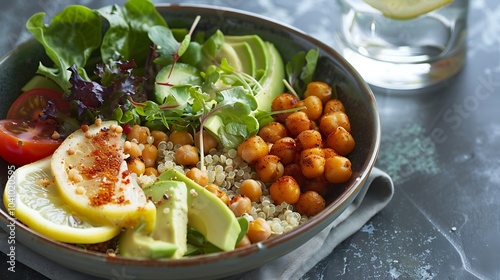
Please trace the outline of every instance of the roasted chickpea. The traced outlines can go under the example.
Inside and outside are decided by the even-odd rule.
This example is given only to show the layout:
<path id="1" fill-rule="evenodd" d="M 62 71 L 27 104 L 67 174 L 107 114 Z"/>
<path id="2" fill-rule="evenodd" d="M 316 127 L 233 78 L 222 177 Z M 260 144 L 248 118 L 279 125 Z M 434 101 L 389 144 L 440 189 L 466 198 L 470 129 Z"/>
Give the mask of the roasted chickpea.
<path id="1" fill-rule="evenodd" d="M 260 184 L 260 183 L 253 179 L 247 179 L 242 182 L 240 186 L 240 190 L 243 195 L 247 197 L 253 202 L 259 202 L 262 195 L 262 188 Z"/>
<path id="2" fill-rule="evenodd" d="M 298 98 L 295 96 L 291 94 L 285 93 L 283 93 L 279 95 L 272 101 L 271 107 L 271 111 L 273 112 L 291 109 L 296 108 L 296 107 L 299 102 Z M 273 115 L 275 119 L 276 120 L 280 122 L 284 123 L 286 119 L 291 113 L 291 112 L 287 113 L 280 113 Z"/>
<path id="3" fill-rule="evenodd" d="M 154 167 L 149 167 L 145 168 L 145 170 L 144 175 L 148 175 L 149 176 L 153 175 L 157 177 L 159 176 L 159 174 L 158 170 Z"/>
<path id="4" fill-rule="evenodd" d="M 131 141 L 133 140 L 138 141 L 140 132 L 141 132 L 141 126 L 137 124 L 134 124 L 131 128 L 129 133 L 127 134 L 126 139 L 126 140 Z"/>
<path id="5" fill-rule="evenodd" d="M 271 143 L 275 143 L 277 140 L 288 136 L 287 133 L 285 126 L 281 123 L 277 122 L 271 122 L 260 128 L 258 135 L 266 142 Z"/>
<path id="6" fill-rule="evenodd" d="M 186 166 L 192 166 L 196 165 L 199 161 L 199 157 L 197 148 L 191 145 L 183 145 L 176 150 L 175 155 L 175 162 L 178 164 Z"/>
<path id="7" fill-rule="evenodd" d="M 315 96 L 309 96 L 304 99 L 300 101 L 297 107 L 305 106 L 307 108 L 300 110 L 304 112 L 305 112 L 309 119 L 314 121 L 316 120 L 322 115 L 323 111 L 323 106 L 322 101 L 319 97 Z"/>
<path id="8" fill-rule="evenodd" d="M 208 184 L 203 187 L 218 197 L 224 204 L 229 205 L 229 198 L 226 192 L 222 191 L 218 186 L 212 183 Z"/>
<path id="9" fill-rule="evenodd" d="M 332 98 L 332 88 L 327 84 L 323 82 L 317 81 L 313 81 L 308 84 L 305 92 L 304 93 L 304 98 L 306 98 L 309 96 L 316 96 L 321 99 L 322 104 L 326 104 L 325 103 Z"/>
<path id="10" fill-rule="evenodd" d="M 153 146 L 154 144 L 157 148 L 159 144 L 161 142 L 168 142 L 168 136 L 165 132 L 157 130 L 153 130 L 151 133 L 151 135 L 153 138 L 154 139 L 153 144 Z"/>
<path id="11" fill-rule="evenodd" d="M 300 133 L 297 137 L 297 139 L 299 146 L 303 149 L 318 148 L 322 146 L 322 137 L 320 132 L 316 130 L 314 130 L 308 129 L 310 130 L 305 130 Z"/>
<path id="12" fill-rule="evenodd" d="M 216 137 L 211 134 L 210 132 L 205 131 L 204 130 L 203 135 L 204 154 L 208 154 L 210 150 L 215 149 L 217 148 L 219 143 Z M 200 132 L 197 132 L 194 137 L 195 145 L 199 150 L 200 148 Z"/>
<path id="13" fill-rule="evenodd" d="M 266 240 L 271 236 L 271 228 L 268 222 L 264 219 L 260 217 L 259 217 L 249 222 L 249 226 L 248 230 L 247 235 L 249 239 L 252 244 Z"/>
<path id="14" fill-rule="evenodd" d="M 283 176 L 273 183 L 271 185 L 269 189 L 271 197 L 277 205 L 283 202 L 290 204 L 294 204 L 298 201 L 300 194 L 300 188 L 294 178 L 290 176 Z"/>
<path id="15" fill-rule="evenodd" d="M 158 156 L 158 151 L 157 147 L 152 144 L 144 144 L 144 148 L 142 151 L 142 157 L 146 167 L 153 167 L 156 165 L 156 161 Z"/>
<path id="16" fill-rule="evenodd" d="M 335 131 L 339 126 L 344 127 L 345 130 L 349 132 L 351 131 L 350 122 L 348 117 L 345 113 L 340 111 L 336 111 L 322 116 L 320 119 L 319 128 L 321 133 L 326 136 Z"/>
<path id="17" fill-rule="evenodd" d="M 296 156 L 297 152 L 296 140 L 290 137 L 285 137 L 276 141 L 272 146 L 270 150 L 270 154 L 275 155 L 279 157 L 282 164 L 286 165 L 291 163 L 295 161 Z"/>
<path id="18" fill-rule="evenodd" d="M 287 117 L 285 121 L 286 127 L 292 136 L 295 137 L 301 132 L 305 130 L 311 129 L 311 125 L 312 125 L 311 121 L 307 116 L 305 112 L 299 111 L 300 112 L 295 112 L 291 114 Z"/>
<path id="19" fill-rule="evenodd" d="M 329 157 L 336 156 L 339 154 L 333 149 L 331 148 L 323 148 L 323 152 L 325 159 Z"/>
<path id="20" fill-rule="evenodd" d="M 236 248 L 241 248 L 251 245 L 251 244 L 250 240 L 247 235 L 246 235 L 240 240 L 241 241 L 237 243 L 239 244 L 236 244 Z"/>
<path id="21" fill-rule="evenodd" d="M 135 139 L 138 143 L 147 143 L 147 139 L 149 135 L 150 137 L 150 131 L 148 127 L 144 127 L 136 124 L 133 126 L 132 126 L 131 130 L 127 135 L 126 140 L 131 141 Z"/>
<path id="22" fill-rule="evenodd" d="M 325 169 L 325 158 L 319 155 L 314 154 L 310 154 L 303 157 L 301 157 L 300 164 L 301 170 L 303 175 L 308 178 L 315 178 L 323 174 Z"/>
<path id="23" fill-rule="evenodd" d="M 316 155 L 318 156 L 325 157 L 324 150 L 325 149 L 319 148 L 311 148 L 309 149 L 303 150 L 300 155 L 300 160 L 306 156 L 311 155 Z"/>
<path id="24" fill-rule="evenodd" d="M 139 158 L 135 157 L 128 157 L 126 160 L 127 166 L 129 171 L 134 173 L 138 176 L 139 176 L 145 173 L 145 169 L 146 169 L 144 162 Z"/>
<path id="25" fill-rule="evenodd" d="M 345 108 L 342 102 L 338 99 L 329 99 L 325 104 L 323 108 L 323 114 L 328 114 L 333 112 L 340 111 L 345 112 Z"/>
<path id="26" fill-rule="evenodd" d="M 347 182 L 351 178 L 352 174 L 351 163 L 349 159 L 345 157 L 341 156 L 336 156 L 325 159 L 325 176 L 329 183 L 342 183 Z"/>
<path id="27" fill-rule="evenodd" d="M 324 174 L 315 178 L 308 179 L 306 183 L 305 184 L 305 191 L 314 191 L 318 193 L 323 197 L 328 197 L 332 190 L 333 189 L 331 185 L 326 179 L 325 175 Z"/>
<path id="28" fill-rule="evenodd" d="M 270 183 L 275 181 L 282 176 L 284 171 L 284 167 L 280 160 L 278 156 L 272 155 L 267 155 L 258 159 L 255 164 L 255 169 L 258 177 L 262 182 L 266 183 Z"/>
<path id="29" fill-rule="evenodd" d="M 231 199 L 229 203 L 229 207 L 236 217 L 239 217 L 245 214 L 250 214 L 252 209 L 252 204 L 251 200 L 247 197 L 242 195 L 236 195 Z"/>
<path id="30" fill-rule="evenodd" d="M 203 171 L 196 167 L 194 167 L 187 171 L 185 175 L 192 180 L 201 186 L 205 186 L 209 183 L 208 174 L 206 171 Z"/>
<path id="31" fill-rule="evenodd" d="M 350 133 L 346 131 L 343 127 L 339 126 L 336 131 L 329 134 L 326 141 L 327 145 L 334 150 L 340 155 L 345 156 L 351 153 L 355 147 L 355 143 L 354 139 Z"/>
<path id="32" fill-rule="evenodd" d="M 192 134 L 185 130 L 174 130 L 170 133 L 169 140 L 175 145 L 193 145 L 194 143 L 194 139 L 192 135 Z"/>
<path id="33" fill-rule="evenodd" d="M 129 155 L 132 157 L 138 157 L 142 155 L 142 152 L 138 144 L 134 141 L 128 141 L 128 140 L 124 142 L 124 153 Z"/>
<path id="34" fill-rule="evenodd" d="M 266 142 L 258 135 L 255 135 L 250 137 L 238 146 L 237 151 L 238 155 L 246 162 L 250 164 L 254 164 L 259 158 L 264 156 L 269 153 L 269 148 Z"/>
<path id="35" fill-rule="evenodd" d="M 300 187 L 305 186 L 306 184 L 310 179 L 306 177 L 302 174 L 302 171 L 299 164 L 297 163 L 292 163 L 285 166 L 283 176 L 290 176 L 294 178 L 297 183 Z"/>
<path id="36" fill-rule="evenodd" d="M 321 195 L 314 191 L 307 191 L 300 195 L 299 199 L 295 205 L 297 212 L 301 214 L 306 216 L 311 217 L 317 214 L 323 210 L 326 205 L 326 201 Z"/>

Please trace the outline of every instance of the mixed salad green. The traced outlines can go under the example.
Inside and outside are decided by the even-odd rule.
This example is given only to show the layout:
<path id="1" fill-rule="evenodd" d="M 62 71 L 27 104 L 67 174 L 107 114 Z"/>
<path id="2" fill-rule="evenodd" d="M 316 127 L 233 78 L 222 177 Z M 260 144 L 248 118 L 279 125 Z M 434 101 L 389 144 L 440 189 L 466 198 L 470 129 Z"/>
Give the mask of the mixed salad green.
<path id="1" fill-rule="evenodd" d="M 38 13 L 29 19 L 27 27 L 44 47 L 54 65 L 44 65 L 40 63 L 37 74 L 48 77 L 60 86 L 71 105 L 70 115 L 64 114 L 50 103 L 44 110 L 43 118 L 57 120 L 60 126 L 59 133 L 64 137 L 79 127 L 80 123 L 91 123 L 97 117 L 116 120 L 121 124 L 141 124 L 151 128 L 170 127 L 175 125 L 176 129 L 207 129 L 215 134 L 225 147 L 235 147 L 250 136 L 257 133 L 259 127 L 271 121 L 270 104 L 272 98 L 283 92 L 285 83 L 300 95 L 304 90 L 304 85 L 312 80 L 318 54 L 315 50 L 298 54 L 286 66 L 274 46 L 255 35 L 243 36 L 228 36 L 219 31 L 209 35 L 196 29 L 200 17 L 194 18 L 190 29 L 171 29 L 152 3 L 140 0 L 130 0 L 122 6 L 114 5 L 95 10 L 80 6 L 69 6 L 51 19 L 48 25 L 44 24 L 45 13 Z"/>

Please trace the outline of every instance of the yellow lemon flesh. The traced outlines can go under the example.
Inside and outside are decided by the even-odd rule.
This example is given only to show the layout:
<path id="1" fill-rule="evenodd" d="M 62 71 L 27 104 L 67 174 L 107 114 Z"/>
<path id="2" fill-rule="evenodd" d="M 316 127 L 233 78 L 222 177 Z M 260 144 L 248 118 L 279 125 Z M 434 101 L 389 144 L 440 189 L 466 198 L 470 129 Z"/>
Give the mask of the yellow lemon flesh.
<path id="1" fill-rule="evenodd" d="M 139 223 L 144 223 L 146 233 L 153 230 L 156 217 L 156 209 L 154 205 L 145 195 L 134 176 L 128 170 L 123 151 L 123 140 L 121 127 L 114 121 L 97 123 L 74 132 L 66 138 L 52 156 L 51 167 L 57 190 L 63 200 L 80 215 L 98 223 L 121 227 L 130 228 L 135 226 Z"/>
<path id="2" fill-rule="evenodd" d="M 387 17 L 395 19 L 401 19 L 401 20 L 414 18 L 439 8 L 448 4 L 454 0 L 438 0 L 434 1 L 424 0 L 363 0 L 368 4 L 374 8 L 380 11 Z"/>
<path id="3" fill-rule="evenodd" d="M 60 198 L 54 186 L 51 173 L 50 158 L 46 158 L 36 162 L 20 167 L 10 176 L 4 191 L 4 203 L 11 215 L 35 231 L 41 234 L 58 241 L 70 243 L 89 244 L 97 243 L 106 241 L 117 235 L 121 229 L 115 226 L 101 225 L 91 222 L 84 218 L 75 214 L 73 210 L 64 203 Z"/>

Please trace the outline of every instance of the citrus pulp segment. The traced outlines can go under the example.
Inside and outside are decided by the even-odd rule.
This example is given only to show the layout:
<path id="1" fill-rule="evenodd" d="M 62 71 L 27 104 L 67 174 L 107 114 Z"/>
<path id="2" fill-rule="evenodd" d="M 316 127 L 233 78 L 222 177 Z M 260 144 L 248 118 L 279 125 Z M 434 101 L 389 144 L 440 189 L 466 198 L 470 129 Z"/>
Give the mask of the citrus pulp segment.
<path id="1" fill-rule="evenodd" d="M 438 0 L 434 1 L 424 0 L 363 0 L 368 4 L 374 8 L 380 11 L 387 17 L 395 19 L 409 19 L 414 18 L 439 8 L 448 4 L 454 0 Z"/>
<path id="2" fill-rule="evenodd" d="M 128 169 L 123 151 L 124 140 L 121 128 L 115 121 L 107 121 L 79 129 L 68 136 L 54 153 L 52 157 L 51 165 L 56 187 L 62 199 L 78 213 L 93 221 L 119 227 L 133 227 L 139 222 L 144 222 L 146 226 L 145 230 L 150 232 L 154 227 L 156 216 L 156 209 L 153 203 L 148 200 L 136 179 Z"/>
<path id="3" fill-rule="evenodd" d="M 54 186 L 50 169 L 50 157 L 21 167 L 16 170 L 9 178 L 4 193 L 4 205 L 12 212 L 13 216 L 33 230 L 39 233 L 55 240 L 68 243 L 85 244 L 90 244 L 103 242 L 109 240 L 118 234 L 121 229 L 115 226 L 104 226 L 93 223 L 79 216 L 75 215 L 71 208 L 66 205 L 60 198 Z"/>

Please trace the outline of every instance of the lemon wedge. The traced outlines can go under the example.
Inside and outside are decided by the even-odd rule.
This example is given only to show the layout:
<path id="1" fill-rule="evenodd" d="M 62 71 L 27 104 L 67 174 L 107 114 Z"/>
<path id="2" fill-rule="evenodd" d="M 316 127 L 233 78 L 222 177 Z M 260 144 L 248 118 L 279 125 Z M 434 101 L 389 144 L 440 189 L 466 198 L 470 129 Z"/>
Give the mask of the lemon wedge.
<path id="1" fill-rule="evenodd" d="M 85 126 L 69 135 L 52 155 L 51 168 L 57 190 L 63 200 L 80 215 L 85 217 L 92 221 L 113 226 L 132 228 L 140 222 L 146 224 L 144 231 L 149 232 L 153 230 L 156 217 L 156 209 L 153 203 L 148 199 L 132 174 L 128 169 L 123 151 L 124 138 L 121 127 L 114 121 L 102 121 L 89 126 Z"/>
<path id="2" fill-rule="evenodd" d="M 115 226 L 104 226 L 93 223 L 73 213 L 72 209 L 67 206 L 60 198 L 54 186 L 51 174 L 50 161 L 49 157 L 21 167 L 19 168 L 10 176 L 4 191 L 4 204 L 14 217 L 35 231 L 39 233 L 55 240 L 68 243 L 89 244 L 97 243 L 106 241 L 117 235 L 121 229 Z"/>
<path id="3" fill-rule="evenodd" d="M 431 0 L 433 1 L 425 0 L 363 0 L 368 4 L 374 8 L 380 11 L 387 17 L 395 19 L 402 19 L 400 20 L 410 19 L 414 18 L 439 8 L 448 4 L 454 0 Z"/>

